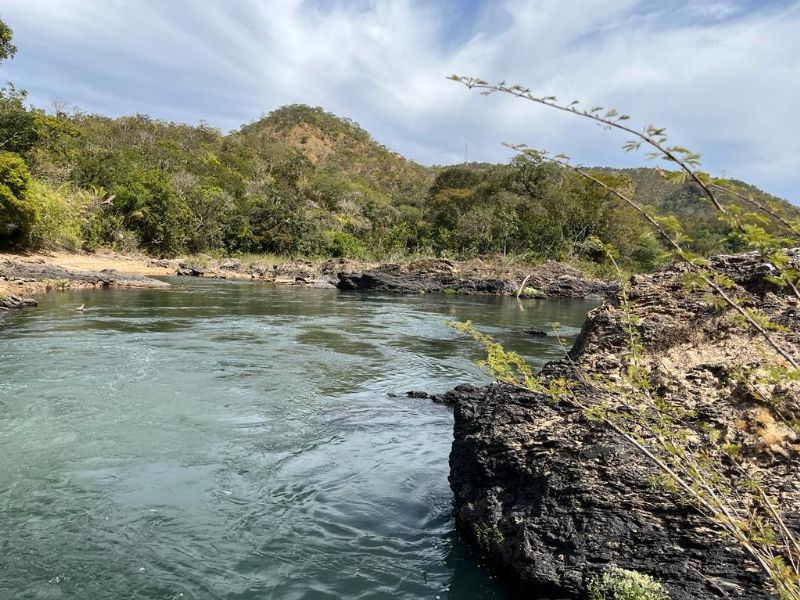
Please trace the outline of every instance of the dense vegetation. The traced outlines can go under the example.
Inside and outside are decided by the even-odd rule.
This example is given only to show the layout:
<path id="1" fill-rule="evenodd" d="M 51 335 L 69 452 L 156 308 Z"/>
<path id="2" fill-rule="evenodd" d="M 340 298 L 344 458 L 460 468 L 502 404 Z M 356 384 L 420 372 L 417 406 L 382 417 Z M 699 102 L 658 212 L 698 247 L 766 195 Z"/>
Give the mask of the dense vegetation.
<path id="1" fill-rule="evenodd" d="M 159 121 L 142 114 L 114 119 L 56 107 L 50 112 L 27 106 L 25 93 L 8 84 L 0 94 L 0 246 L 15 248 L 46 248 L 93 249 L 107 245 L 125 251 L 139 249 L 157 256 L 214 251 L 229 254 L 246 252 L 379 258 L 415 253 L 470 257 L 493 253 L 523 255 L 531 260 L 577 258 L 604 262 L 592 240 L 600 239 L 618 249 L 627 268 L 650 269 L 662 258 L 662 245 L 634 213 L 609 192 L 563 167 L 522 156 L 505 165 L 470 164 L 426 169 L 377 144 L 359 125 L 316 108 L 301 105 L 285 106 L 227 135 L 205 124 L 195 126 Z M 597 170 L 607 184 L 636 191 L 640 200 L 681 221 L 702 254 L 729 249 L 726 226 L 696 210 L 698 191 L 688 184 L 672 187 L 652 169 L 624 171 Z M 0 25 L 0 60 L 14 55 L 10 29 Z"/>

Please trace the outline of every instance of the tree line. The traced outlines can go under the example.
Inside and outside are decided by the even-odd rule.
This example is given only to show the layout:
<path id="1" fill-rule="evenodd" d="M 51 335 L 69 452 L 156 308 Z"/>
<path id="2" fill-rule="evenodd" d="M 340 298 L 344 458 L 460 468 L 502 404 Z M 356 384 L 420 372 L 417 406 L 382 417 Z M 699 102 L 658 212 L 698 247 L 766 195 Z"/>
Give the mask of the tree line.
<path id="1" fill-rule="evenodd" d="M 466 258 L 491 254 L 516 255 L 531 260 L 576 258 L 600 263 L 606 260 L 593 241 L 598 239 L 619 249 L 622 263 L 634 270 L 650 270 L 662 260 L 662 243 L 616 196 L 560 166 L 523 155 L 504 165 L 472 164 L 428 168 L 413 163 L 382 146 L 357 124 L 313 106 L 285 106 L 227 135 L 204 123 L 195 126 L 158 120 L 145 115 L 116 118 L 87 114 L 56 102 L 50 111 L 28 105 L 26 93 L 9 84 L 0 89 L 0 246 L 14 249 L 61 248 L 92 250 L 105 246 L 124 251 L 140 250 L 156 256 L 210 252 L 232 254 L 248 252 L 378 259 L 420 253 Z M 685 224 L 696 229 L 692 238 L 701 241 L 705 254 L 729 247 L 726 227 L 686 214 Z M 621 171 L 597 170 L 596 174 L 610 185 L 635 191 L 637 178 Z M 0 60 L 12 58 L 11 30 L 0 21 Z M 679 198 L 669 205 L 662 200 L 662 208 L 681 218 Z M 690 186 L 679 193 L 692 194 Z"/>

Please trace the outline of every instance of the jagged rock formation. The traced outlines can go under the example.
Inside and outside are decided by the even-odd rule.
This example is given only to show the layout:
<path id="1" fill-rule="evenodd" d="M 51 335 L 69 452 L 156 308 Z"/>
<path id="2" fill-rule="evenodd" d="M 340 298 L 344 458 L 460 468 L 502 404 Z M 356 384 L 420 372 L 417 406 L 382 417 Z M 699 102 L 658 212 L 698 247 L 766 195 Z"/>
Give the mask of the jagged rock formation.
<path id="1" fill-rule="evenodd" d="M 723 597 L 756 599 L 769 597 L 762 574 L 738 546 L 723 539 L 711 523 L 677 497 L 651 483 L 656 470 L 642 455 L 604 424 L 592 421 L 577 407 L 506 385 L 482 387 L 462 386 L 434 399 L 455 406 L 454 442 L 450 459 L 456 523 L 461 535 L 499 568 L 511 573 L 532 597 L 582 598 L 587 578 L 612 564 L 648 573 L 663 582 L 673 600 Z M 765 485 L 787 511 L 788 526 L 800 532 L 800 438 L 797 431 L 800 408 L 799 384 L 787 382 L 771 387 L 766 397 L 779 395 L 784 399 L 781 417 L 736 375 L 737 367 L 763 365 L 764 343 L 734 319 L 730 311 L 713 308 L 703 293 L 683 286 L 683 268 L 671 268 L 652 275 L 637 275 L 632 282 L 630 295 L 653 385 L 669 401 L 683 403 L 727 442 L 738 445 L 762 472 Z M 753 255 L 717 257 L 712 265 L 738 283 L 734 292 L 746 303 L 760 308 L 788 331 L 774 334 L 784 347 L 800 350 L 800 316 L 797 298 L 763 280 L 771 268 Z M 626 337 L 619 302 L 609 302 L 591 312 L 570 358 L 586 372 L 621 380 Z M 573 366 L 566 360 L 546 365 L 545 376 L 574 376 Z"/>

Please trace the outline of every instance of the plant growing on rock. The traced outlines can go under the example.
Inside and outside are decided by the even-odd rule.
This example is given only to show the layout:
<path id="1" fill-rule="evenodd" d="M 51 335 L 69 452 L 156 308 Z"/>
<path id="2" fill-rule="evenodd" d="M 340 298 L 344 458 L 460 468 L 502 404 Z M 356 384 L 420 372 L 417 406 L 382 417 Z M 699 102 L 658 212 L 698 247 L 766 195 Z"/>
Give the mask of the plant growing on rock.
<path id="1" fill-rule="evenodd" d="M 658 360 L 646 355 L 635 305 L 624 284 L 618 300 L 627 341 L 621 368 L 622 377 L 605 377 L 573 364 L 574 380 L 542 378 L 532 374 L 518 354 L 510 353 L 468 323 L 455 326 L 485 346 L 488 357 L 482 364 L 498 379 L 547 395 L 554 400 L 571 402 L 582 409 L 587 417 L 610 426 L 659 470 L 658 484 L 679 494 L 682 501 L 688 501 L 719 527 L 723 535 L 739 544 L 766 575 L 778 597 L 787 600 L 800 600 L 800 545 L 797 532 L 789 526 L 779 499 L 769 495 L 756 462 L 742 455 L 737 445 L 724 442 L 720 431 L 693 412 L 690 402 L 665 395 L 656 380 L 660 374 Z M 699 154 L 669 143 L 664 129 L 649 125 L 640 130 L 629 125 L 629 116 L 599 107 L 580 109 L 577 101 L 562 105 L 554 96 L 536 96 L 526 87 L 501 83 L 493 85 L 476 78 L 453 76 L 454 80 L 488 94 L 501 92 L 591 120 L 606 128 L 624 131 L 634 137 L 624 145 L 626 152 L 650 147 L 649 158 L 661 158 L 678 169 L 662 175 L 673 182 L 692 181 L 704 193 L 705 201 L 730 228 L 730 239 L 752 250 L 764 266 L 763 285 L 800 301 L 800 262 L 785 248 L 800 243 L 800 222 L 781 213 L 779 209 L 742 193 L 725 181 L 716 179 L 699 170 Z M 508 145 L 524 155 L 570 169 L 617 197 L 641 216 L 685 267 L 684 287 L 705 292 L 706 306 L 756 333 L 761 354 L 757 365 L 738 369 L 742 383 L 764 406 L 762 437 L 777 437 L 766 428 L 779 419 L 789 426 L 800 412 L 796 390 L 784 388 L 800 379 L 800 367 L 786 326 L 770 317 L 729 277 L 711 262 L 685 249 L 686 235 L 675 219 L 658 217 L 634 199 L 629 191 L 582 167 L 573 165 L 567 155 L 554 155 L 519 144 Z M 614 262 L 615 251 L 598 240 L 592 240 Z M 736 198 L 738 204 L 727 203 L 725 198 Z"/>
<path id="2" fill-rule="evenodd" d="M 599 576 L 592 577 L 587 586 L 590 600 L 670 600 L 662 585 L 649 576 L 638 572 L 612 567 Z"/>

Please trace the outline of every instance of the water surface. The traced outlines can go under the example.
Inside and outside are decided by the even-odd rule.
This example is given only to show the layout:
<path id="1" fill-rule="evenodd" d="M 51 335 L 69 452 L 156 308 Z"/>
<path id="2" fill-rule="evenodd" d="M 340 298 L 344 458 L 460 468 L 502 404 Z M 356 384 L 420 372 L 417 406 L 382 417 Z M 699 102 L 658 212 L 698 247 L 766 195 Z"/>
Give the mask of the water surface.
<path id="1" fill-rule="evenodd" d="M 444 324 L 447 319 L 468 319 L 539 364 L 562 353 L 553 337 L 534 337 L 521 330 L 560 321 L 573 336 L 591 304 L 581 301 L 383 295 L 274 287 L 267 284 L 174 278 L 170 289 L 77 291 L 45 296 L 38 308 L 11 315 L 0 329 L 0 598 L 128 598 L 167 599 L 420 598 L 495 599 L 511 597 L 460 543 L 453 532 L 447 462 L 452 438 L 452 411 L 428 401 L 389 396 L 412 389 L 441 392 L 458 383 L 487 380 L 473 363 L 481 351 Z M 73 309 L 86 302 L 85 314 Z"/>

